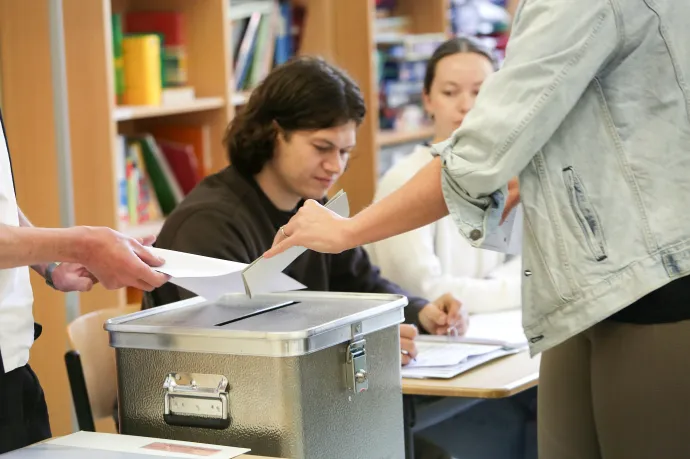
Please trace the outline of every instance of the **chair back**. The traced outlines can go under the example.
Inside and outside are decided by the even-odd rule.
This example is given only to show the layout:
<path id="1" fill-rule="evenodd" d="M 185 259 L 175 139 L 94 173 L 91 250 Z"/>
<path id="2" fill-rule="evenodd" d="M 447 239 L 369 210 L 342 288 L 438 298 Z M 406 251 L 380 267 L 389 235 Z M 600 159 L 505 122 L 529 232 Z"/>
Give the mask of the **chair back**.
<path id="1" fill-rule="evenodd" d="M 104 328 L 104 324 L 108 319 L 129 314 L 140 310 L 139 304 L 123 307 L 98 310 L 81 316 L 70 323 L 67 328 L 69 343 L 72 350 L 70 353 L 72 362 L 66 357 L 76 409 L 80 411 L 76 398 L 86 396 L 91 410 L 92 423 L 107 417 L 112 417 L 117 394 L 117 379 L 114 349 L 110 347 L 108 333 Z M 76 369 L 80 362 L 86 394 L 74 394 L 85 390 L 77 385 L 75 390 L 74 380 L 79 376 L 74 374 L 76 356 Z M 86 426 L 82 426 L 82 419 L 80 418 L 80 428 L 84 431 Z"/>

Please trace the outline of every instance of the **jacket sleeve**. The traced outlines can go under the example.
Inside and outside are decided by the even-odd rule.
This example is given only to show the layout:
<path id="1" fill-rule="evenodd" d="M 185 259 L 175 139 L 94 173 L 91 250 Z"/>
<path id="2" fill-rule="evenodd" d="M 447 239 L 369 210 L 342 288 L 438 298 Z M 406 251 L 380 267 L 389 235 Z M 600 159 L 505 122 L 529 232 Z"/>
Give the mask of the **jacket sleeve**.
<path id="1" fill-rule="evenodd" d="M 395 283 L 389 281 L 381 276 L 379 268 L 373 265 L 364 249 L 360 247 L 332 255 L 330 286 L 330 291 L 369 293 L 388 293 L 405 295 L 408 299 L 408 305 L 404 308 L 405 322 L 416 325 L 422 333 L 418 318 L 420 310 L 429 303 L 426 299 L 412 296 Z"/>
<path id="2" fill-rule="evenodd" d="M 508 181 L 522 171 L 558 128 L 591 82 L 614 57 L 620 42 L 617 12 L 608 0 L 523 0 L 517 12 L 503 67 L 485 81 L 474 105 L 461 126 L 449 139 L 433 146 L 435 154 L 440 155 L 442 163 L 442 188 L 448 208 L 462 234 L 476 247 L 480 246 L 485 236 L 497 227 L 504 205 Z"/>

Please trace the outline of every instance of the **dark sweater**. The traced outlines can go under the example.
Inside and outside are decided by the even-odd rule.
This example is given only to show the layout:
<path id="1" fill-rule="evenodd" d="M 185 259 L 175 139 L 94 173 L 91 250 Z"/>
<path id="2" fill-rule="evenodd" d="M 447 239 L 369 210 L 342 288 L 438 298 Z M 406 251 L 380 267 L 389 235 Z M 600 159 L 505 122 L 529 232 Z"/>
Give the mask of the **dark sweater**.
<path id="1" fill-rule="evenodd" d="M 275 234 L 282 225 L 286 224 L 303 203 L 301 201 L 294 211 L 286 212 L 276 208 L 252 178 L 246 178 L 231 166 L 204 179 L 167 218 L 155 244 L 156 247 L 245 263 L 251 263 L 271 247 Z M 307 287 L 308 290 L 372 293 L 397 293 L 407 295 L 409 303 L 405 310 L 405 322 L 418 325 L 418 311 L 427 304 L 427 300 L 410 296 L 397 285 L 381 277 L 379 269 L 372 265 L 365 251 L 360 247 L 337 254 L 324 254 L 308 250 L 295 260 L 284 272 Z M 154 307 L 192 297 L 195 295 L 171 283 L 167 283 L 150 294 Z"/>

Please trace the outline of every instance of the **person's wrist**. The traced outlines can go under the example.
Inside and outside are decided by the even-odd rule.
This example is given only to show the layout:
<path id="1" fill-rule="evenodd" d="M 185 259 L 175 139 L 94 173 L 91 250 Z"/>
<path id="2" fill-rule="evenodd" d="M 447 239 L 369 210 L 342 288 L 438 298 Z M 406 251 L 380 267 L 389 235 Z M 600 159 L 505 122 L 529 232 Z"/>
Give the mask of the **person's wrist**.
<path id="1" fill-rule="evenodd" d="M 341 245 L 344 251 L 345 250 L 363 245 L 363 242 L 361 232 L 361 225 L 356 215 L 355 217 L 344 219 Z"/>
<path id="2" fill-rule="evenodd" d="M 98 239 L 96 236 L 96 228 L 84 226 L 77 226 L 68 229 L 67 258 L 74 262 L 87 265 L 90 256 L 95 250 L 98 243 Z"/>
<path id="3" fill-rule="evenodd" d="M 56 290 L 58 290 L 54 283 L 53 278 L 53 273 L 55 269 L 59 266 L 59 263 L 55 262 L 46 265 L 44 271 L 43 276 L 47 285 Z"/>

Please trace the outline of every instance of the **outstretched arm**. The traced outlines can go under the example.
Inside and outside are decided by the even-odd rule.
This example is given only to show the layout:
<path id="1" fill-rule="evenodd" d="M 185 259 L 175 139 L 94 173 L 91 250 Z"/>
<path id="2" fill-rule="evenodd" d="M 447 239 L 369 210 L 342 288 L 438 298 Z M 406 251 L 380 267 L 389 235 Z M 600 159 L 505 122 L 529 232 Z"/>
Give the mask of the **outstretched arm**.
<path id="1" fill-rule="evenodd" d="M 80 240 L 86 235 L 77 228 L 63 229 L 55 229 L 37 228 L 25 224 L 28 220 L 20 221 L 21 227 L 5 225 L 0 224 L 0 269 L 5 269 L 26 266 L 31 266 L 42 274 L 39 270 L 46 264 L 54 261 L 79 262 L 81 256 L 79 250 L 83 245 Z"/>
<path id="2" fill-rule="evenodd" d="M 375 204 L 358 213 L 351 221 L 352 227 L 348 236 L 351 244 L 358 246 L 377 241 L 425 226 L 448 215 L 448 208 L 445 202 L 441 186 L 441 160 L 437 157 L 421 170 L 400 188 L 385 198 L 385 205 L 378 206 Z M 286 229 L 287 235 L 291 233 Z"/>
<path id="3" fill-rule="evenodd" d="M 0 269 L 6 269 L 32 265 L 43 276 L 46 264 L 53 262 L 77 263 L 82 265 L 90 272 L 79 277 L 92 276 L 110 290 L 130 286 L 149 291 L 167 281 L 167 276 L 152 270 L 150 266 L 158 266 L 164 262 L 151 254 L 144 246 L 152 241 L 152 239 L 139 241 L 107 228 L 82 226 L 64 229 L 42 228 L 33 227 L 20 211 L 18 215 L 20 226 L 0 224 Z M 82 290 L 90 288 L 83 282 L 79 282 L 70 288 L 69 279 L 78 274 L 73 267 L 66 265 L 58 269 L 65 271 L 64 288 Z"/>

